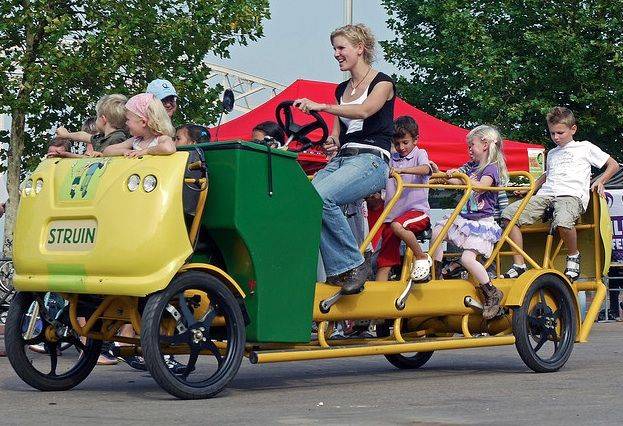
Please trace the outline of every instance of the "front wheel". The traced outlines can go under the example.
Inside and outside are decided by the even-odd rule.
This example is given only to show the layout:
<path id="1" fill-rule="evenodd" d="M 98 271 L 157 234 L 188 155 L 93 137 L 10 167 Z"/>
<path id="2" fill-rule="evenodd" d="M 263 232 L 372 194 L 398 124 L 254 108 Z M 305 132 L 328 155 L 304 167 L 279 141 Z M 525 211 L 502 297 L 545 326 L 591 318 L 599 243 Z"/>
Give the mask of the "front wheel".
<path id="1" fill-rule="evenodd" d="M 142 321 L 141 342 L 145 363 L 152 376 L 161 387 L 174 396 L 183 399 L 199 399 L 212 397 L 221 391 L 236 375 L 241 363 L 245 346 L 245 322 L 239 303 L 227 286 L 216 278 L 206 273 L 195 271 L 189 271 L 177 276 L 164 291 L 150 296 L 143 313 Z M 174 354 L 176 362 L 183 365 L 178 369 L 172 369 L 167 366 L 170 354 Z"/>
<path id="2" fill-rule="evenodd" d="M 34 388 L 44 391 L 60 391 L 70 389 L 82 382 L 90 373 L 96 364 L 102 345 L 102 341 L 88 338 L 84 344 L 75 333 L 65 333 L 69 326 L 51 315 L 45 302 L 43 294 L 18 292 L 14 297 L 8 312 L 5 331 L 5 340 L 7 356 L 14 370 L 22 380 Z M 59 359 L 60 348 L 64 345 L 74 346 L 81 354 L 72 353 Z M 38 354 L 28 349 L 32 345 L 41 345 L 45 348 L 46 354 Z"/>
<path id="3" fill-rule="evenodd" d="M 514 311 L 512 325 L 516 340 L 515 344 L 518 352 L 525 364 L 535 372 L 551 372 L 559 370 L 566 362 L 571 354 L 573 347 L 577 329 L 577 321 L 574 296 L 570 288 L 564 283 L 562 279 L 553 275 L 545 275 L 536 279 L 530 286 L 521 306 Z"/>

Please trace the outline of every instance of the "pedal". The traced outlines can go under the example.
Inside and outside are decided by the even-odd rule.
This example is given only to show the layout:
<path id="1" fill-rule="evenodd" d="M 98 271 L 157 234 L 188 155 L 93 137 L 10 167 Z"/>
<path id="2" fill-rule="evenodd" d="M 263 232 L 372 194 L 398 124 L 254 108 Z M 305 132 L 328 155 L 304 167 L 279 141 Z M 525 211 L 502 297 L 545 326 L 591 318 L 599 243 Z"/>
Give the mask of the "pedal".
<path id="1" fill-rule="evenodd" d="M 397 310 L 402 310 L 405 308 L 406 304 L 406 300 L 415 283 L 412 279 L 409 279 L 407 286 L 405 288 L 401 294 L 395 301 L 395 306 Z"/>
<path id="2" fill-rule="evenodd" d="M 337 292 L 332 296 L 320 302 L 319 307 L 320 312 L 324 314 L 328 313 L 333 305 L 339 301 L 344 294 L 340 290 Z"/>
<path id="3" fill-rule="evenodd" d="M 484 309 L 483 305 L 477 300 L 470 296 L 466 296 L 464 299 L 464 306 L 469 307 L 477 309 L 481 311 Z"/>

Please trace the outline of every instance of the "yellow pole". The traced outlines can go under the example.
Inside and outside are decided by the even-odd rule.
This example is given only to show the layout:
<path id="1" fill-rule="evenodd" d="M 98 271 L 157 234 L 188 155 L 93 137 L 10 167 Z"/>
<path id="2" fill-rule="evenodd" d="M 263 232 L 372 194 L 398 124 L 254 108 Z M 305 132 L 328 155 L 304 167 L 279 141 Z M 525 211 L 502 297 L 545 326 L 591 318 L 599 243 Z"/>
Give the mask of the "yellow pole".
<path id="1" fill-rule="evenodd" d="M 444 340 L 439 339 L 429 340 L 423 342 L 407 343 L 401 344 L 397 343 L 385 345 L 345 348 L 335 347 L 328 349 L 319 349 L 308 351 L 288 351 L 250 352 L 250 359 L 251 363 L 263 363 L 308 360 L 337 358 L 361 356 L 395 354 L 417 352 L 427 352 L 431 351 L 506 345 L 510 345 L 515 343 L 515 336 L 510 336 L 467 338 L 455 338 Z"/>

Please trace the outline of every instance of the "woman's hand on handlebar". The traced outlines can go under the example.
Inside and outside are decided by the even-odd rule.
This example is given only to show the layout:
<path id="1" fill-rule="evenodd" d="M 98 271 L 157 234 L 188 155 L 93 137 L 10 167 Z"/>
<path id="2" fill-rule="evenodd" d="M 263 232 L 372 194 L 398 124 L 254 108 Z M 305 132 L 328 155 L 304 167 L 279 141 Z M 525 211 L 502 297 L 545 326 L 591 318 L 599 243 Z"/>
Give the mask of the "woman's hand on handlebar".
<path id="1" fill-rule="evenodd" d="M 310 111 L 322 111 L 327 105 L 314 102 L 306 98 L 301 98 L 294 101 L 293 105 L 300 110 L 308 114 Z"/>

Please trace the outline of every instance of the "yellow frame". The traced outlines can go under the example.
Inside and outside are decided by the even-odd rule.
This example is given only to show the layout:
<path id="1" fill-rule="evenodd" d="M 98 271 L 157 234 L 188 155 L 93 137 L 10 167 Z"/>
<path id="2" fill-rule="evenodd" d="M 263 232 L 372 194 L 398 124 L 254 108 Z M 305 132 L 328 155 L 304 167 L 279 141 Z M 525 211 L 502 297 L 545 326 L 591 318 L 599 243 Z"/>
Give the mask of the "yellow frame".
<path id="1" fill-rule="evenodd" d="M 464 297 L 479 298 L 472 283 L 465 280 L 433 280 L 412 290 L 405 308 L 399 311 L 393 304 L 407 283 L 412 254 L 408 250 L 402 267 L 401 280 L 369 283 L 365 291 L 358 295 L 344 297 L 327 313 L 320 312 L 318 303 L 335 293 L 335 287 L 317 282 L 313 317 L 319 324 L 318 338 L 308 343 L 290 344 L 251 342 L 247 345 L 246 355 L 255 363 L 273 362 L 429 351 L 514 344 L 515 340 L 510 325 L 510 316 L 505 316 L 484 324 L 480 315 L 464 303 Z M 587 290 L 596 291 L 596 295 L 588 311 L 585 321 L 580 323 L 577 341 L 585 343 L 605 294 L 601 273 L 602 268 L 600 222 L 603 206 L 593 197 L 593 224 L 577 225 L 580 230 L 593 230 L 596 280 L 572 284 L 558 271 L 550 267 L 560 248 L 560 244 L 554 249 L 552 236 L 548 237 L 544 258 L 541 265 L 520 250 L 534 268 L 517 279 L 498 279 L 493 282 L 505 293 L 504 306 L 520 306 L 531 283 L 542 274 L 554 274 L 564 279 L 576 295 L 578 291 Z M 125 350 L 129 353 L 140 353 L 139 339 L 116 336 L 117 331 L 124 323 L 131 323 L 136 332 L 140 334 L 140 318 L 138 310 L 138 298 L 133 296 L 107 296 L 83 327 L 77 321 L 78 294 L 63 294 L 71 302 L 70 317 L 73 328 L 81 335 L 100 339 L 121 341 L 138 345 Z M 440 184 L 404 184 L 400 175 L 393 173 L 397 183 L 396 192 L 360 247 L 363 252 L 405 189 L 409 188 L 462 189 L 464 193 L 438 237 L 430 245 L 429 252 L 434 251 L 442 242 L 451 224 L 467 201 L 472 190 L 469 178 L 464 174 L 454 175 L 464 182 L 460 185 Z M 393 335 L 382 338 L 369 339 L 329 340 L 325 335 L 329 322 L 347 319 L 390 319 L 394 320 Z M 510 227 L 514 225 L 534 191 L 534 179 L 526 172 L 513 172 L 511 176 L 525 176 L 529 182 L 526 195 L 485 265 L 489 266 L 493 260 L 514 253 L 500 251 L 505 243 L 519 251 L 509 238 Z M 205 264 L 185 264 L 177 272 L 200 269 L 221 278 L 239 298 L 245 298 L 245 293 L 232 277 L 217 267 Z M 189 234 L 190 241 L 194 241 L 200 222 L 207 190 L 207 180 Z M 93 327 L 99 318 L 103 320 L 104 331 L 93 332 Z M 495 187 L 486 189 L 498 191 L 518 189 L 515 187 Z M 488 337 L 472 337 L 474 332 L 488 332 Z M 413 331 L 404 333 L 401 326 L 406 322 Z M 525 232 L 541 232 L 547 228 L 531 228 Z M 176 353 L 184 353 L 183 348 L 178 348 Z M 437 174 L 432 176 L 440 178 L 445 174 Z M 455 337 L 456 332 L 463 336 Z M 579 313 L 577 302 L 575 310 Z"/>

